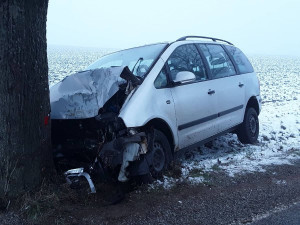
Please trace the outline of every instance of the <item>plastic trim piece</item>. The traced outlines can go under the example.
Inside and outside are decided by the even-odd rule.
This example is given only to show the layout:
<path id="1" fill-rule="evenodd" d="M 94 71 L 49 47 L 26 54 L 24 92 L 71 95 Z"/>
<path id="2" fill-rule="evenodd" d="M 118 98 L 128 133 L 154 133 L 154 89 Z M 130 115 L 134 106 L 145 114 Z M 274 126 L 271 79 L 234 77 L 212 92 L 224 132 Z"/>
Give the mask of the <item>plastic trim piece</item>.
<path id="1" fill-rule="evenodd" d="M 178 130 L 182 130 L 199 124 L 212 120 L 225 115 L 236 111 L 241 109 L 245 106 L 244 105 L 240 105 L 238 106 L 224 111 L 217 113 L 219 114 L 214 114 L 197 120 L 183 124 L 178 126 Z"/>

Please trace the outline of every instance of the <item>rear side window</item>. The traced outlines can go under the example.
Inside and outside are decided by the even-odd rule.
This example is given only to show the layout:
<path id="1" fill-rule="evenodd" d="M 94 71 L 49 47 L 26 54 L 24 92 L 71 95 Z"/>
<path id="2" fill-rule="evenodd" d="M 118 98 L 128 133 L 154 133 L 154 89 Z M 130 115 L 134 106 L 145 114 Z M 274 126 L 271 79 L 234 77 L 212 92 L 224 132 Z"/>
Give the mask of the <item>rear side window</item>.
<path id="1" fill-rule="evenodd" d="M 196 81 L 200 81 L 208 79 L 207 78 L 205 68 L 200 55 L 199 54 L 197 48 L 192 44 L 186 44 L 188 45 L 183 45 L 176 48 L 167 61 L 169 67 L 172 81 L 173 79 L 174 81 L 178 72 L 187 71 L 194 73 L 196 77 Z"/>
<path id="2" fill-rule="evenodd" d="M 254 70 L 251 64 L 248 59 L 241 50 L 233 46 L 225 46 L 226 48 L 232 56 L 237 65 L 239 69 L 240 73 L 250 73 L 254 72 Z"/>
<path id="3" fill-rule="evenodd" d="M 198 44 L 204 55 L 208 63 L 212 76 L 213 79 L 225 77 L 235 75 L 236 73 L 233 64 L 223 48 L 219 45 L 203 44 Z"/>

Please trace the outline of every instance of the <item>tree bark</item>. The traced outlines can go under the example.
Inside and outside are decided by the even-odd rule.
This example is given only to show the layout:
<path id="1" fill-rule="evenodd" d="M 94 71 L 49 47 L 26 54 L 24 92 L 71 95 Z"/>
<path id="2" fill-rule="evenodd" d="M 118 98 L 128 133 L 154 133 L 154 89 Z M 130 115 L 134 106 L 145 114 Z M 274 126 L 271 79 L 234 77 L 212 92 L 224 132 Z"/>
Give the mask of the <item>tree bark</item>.
<path id="1" fill-rule="evenodd" d="M 41 184 L 45 172 L 53 167 L 51 149 L 50 124 L 45 125 L 44 119 L 50 111 L 48 77 L 47 48 L 46 37 L 46 22 L 47 16 L 48 0 L 1 0 L 0 7 L 0 198 L 4 196 L 9 197 L 14 197 L 20 195 L 26 191 L 33 190 Z"/>

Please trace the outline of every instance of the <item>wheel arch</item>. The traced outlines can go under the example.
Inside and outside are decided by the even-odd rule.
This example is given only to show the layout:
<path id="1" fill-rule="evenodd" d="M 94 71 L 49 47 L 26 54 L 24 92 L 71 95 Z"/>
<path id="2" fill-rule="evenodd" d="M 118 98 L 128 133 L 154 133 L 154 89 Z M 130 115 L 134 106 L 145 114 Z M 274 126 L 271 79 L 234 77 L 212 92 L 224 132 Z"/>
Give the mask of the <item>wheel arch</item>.
<path id="1" fill-rule="evenodd" d="M 165 134 L 167 138 L 171 148 L 172 154 L 174 154 L 175 144 L 174 134 L 173 133 L 170 127 L 167 122 L 162 119 L 158 118 L 154 118 L 147 122 L 147 123 L 143 126 L 148 128 L 152 127 L 158 130 L 159 130 Z"/>
<path id="2" fill-rule="evenodd" d="M 253 97 L 250 97 L 247 103 L 246 109 L 251 107 L 255 109 L 257 113 L 258 116 L 260 112 L 259 108 L 259 104 L 257 98 L 255 96 L 251 96 Z"/>

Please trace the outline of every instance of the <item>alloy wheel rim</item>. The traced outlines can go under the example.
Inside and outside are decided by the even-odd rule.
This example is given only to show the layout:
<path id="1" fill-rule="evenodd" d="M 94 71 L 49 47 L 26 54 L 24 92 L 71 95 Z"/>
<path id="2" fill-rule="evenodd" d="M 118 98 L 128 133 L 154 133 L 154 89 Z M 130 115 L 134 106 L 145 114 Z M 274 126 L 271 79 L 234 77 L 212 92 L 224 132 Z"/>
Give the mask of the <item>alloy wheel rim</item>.
<path id="1" fill-rule="evenodd" d="M 162 145 L 159 143 L 155 142 L 154 144 L 153 153 L 153 168 L 158 172 L 162 170 L 164 166 L 165 162 L 165 156 Z"/>
<path id="2" fill-rule="evenodd" d="M 257 123 L 255 118 L 253 117 L 255 116 L 252 116 L 249 118 L 250 130 L 253 136 L 254 135 L 256 134 L 257 127 Z"/>

